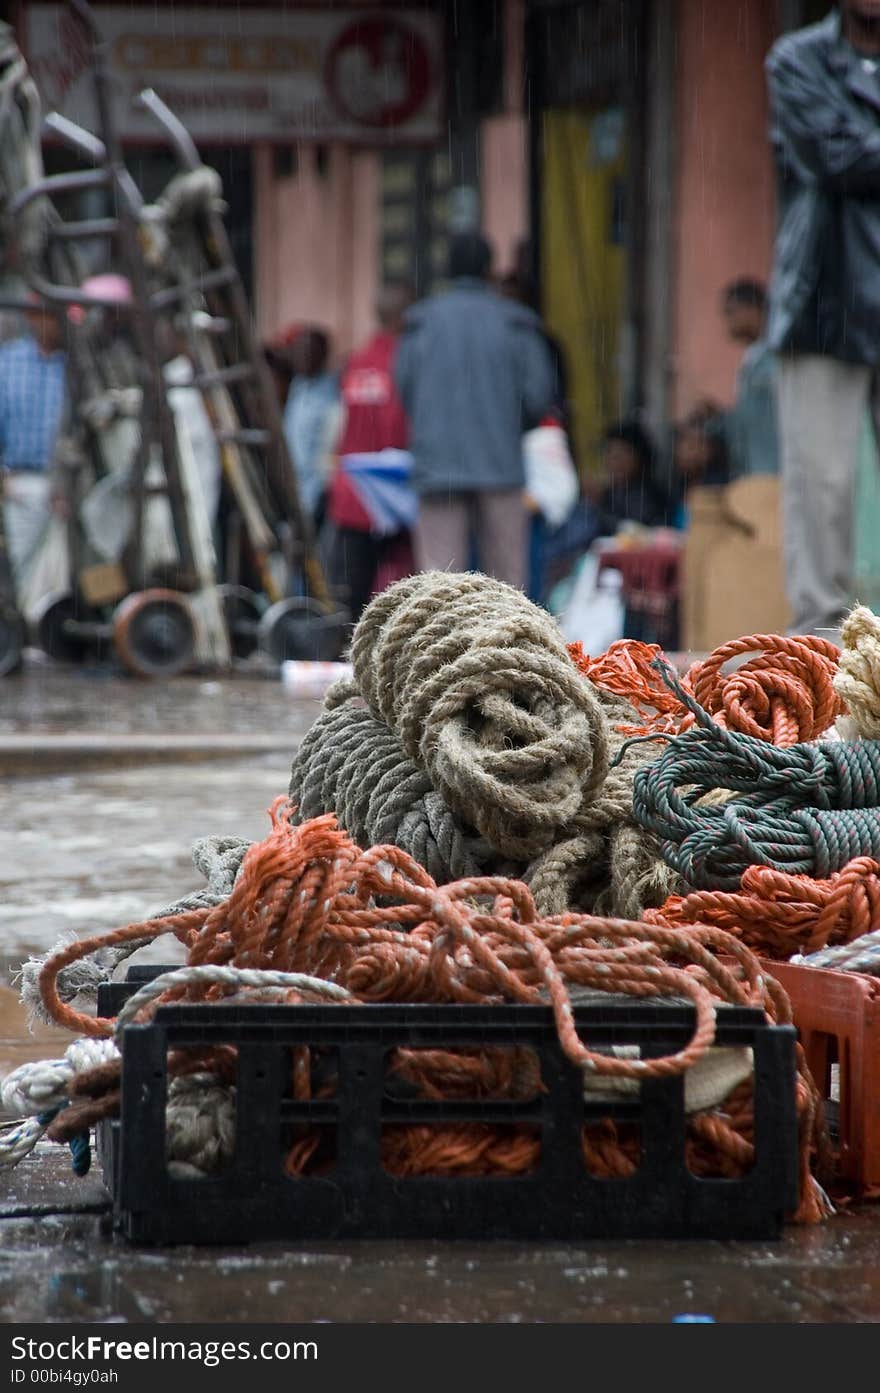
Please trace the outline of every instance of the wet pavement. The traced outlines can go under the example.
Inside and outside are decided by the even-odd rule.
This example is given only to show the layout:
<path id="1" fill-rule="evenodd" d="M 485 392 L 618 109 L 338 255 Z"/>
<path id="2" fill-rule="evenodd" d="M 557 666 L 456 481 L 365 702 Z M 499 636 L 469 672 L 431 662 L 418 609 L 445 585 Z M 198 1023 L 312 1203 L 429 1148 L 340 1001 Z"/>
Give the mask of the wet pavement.
<path id="1" fill-rule="evenodd" d="M 217 734 L 262 735 L 289 730 L 300 734 L 312 718 L 313 703 L 295 703 L 276 677 L 258 667 L 231 679 L 188 676 L 153 682 L 124 677 L 110 666 L 62 668 L 35 654 L 22 672 L 0 679 L 0 735 L 68 734 L 74 731 L 116 734 Z"/>
<path id="2" fill-rule="evenodd" d="M 631 1242 L 578 1244 L 277 1243 L 246 1247 L 135 1249 L 111 1231 L 110 1204 L 97 1166 L 82 1180 L 72 1176 L 66 1150 L 45 1143 L 13 1172 L 0 1175 L 0 1321 L 183 1321 L 306 1322 L 312 1321 L 667 1322 L 679 1313 L 706 1313 L 720 1322 L 872 1322 L 880 1320 L 880 1205 L 851 1208 L 819 1227 L 787 1228 L 779 1241 L 766 1243 Z M 62 933 L 88 934 L 143 917 L 200 883 L 189 857 L 193 839 L 218 832 L 257 839 L 269 829 L 266 811 L 273 797 L 286 791 L 292 750 L 318 709 L 315 703 L 294 702 L 278 682 L 252 678 L 219 682 L 185 679 L 162 685 L 41 667 L 0 683 L 0 734 L 26 741 L 41 734 L 154 735 L 239 736 L 238 757 L 184 759 L 168 746 L 165 761 L 65 771 L 61 757 L 37 774 L 7 774 L 3 780 L 3 849 L 0 872 L 0 1073 L 27 1058 L 60 1055 L 70 1036 L 46 1029 L 29 1036 L 10 981 L 24 956 L 50 947 Z M 247 751 L 248 736 L 268 732 L 280 736 L 280 749 Z M 168 939 L 151 951 L 168 961 Z"/>
<path id="3" fill-rule="evenodd" d="M 135 1249 L 111 1234 L 107 1199 L 97 1176 L 74 1181 L 61 1150 L 45 1144 L 3 1184 L 0 1216 L 0 1320 L 7 1322 L 51 1321 L 224 1322 L 233 1314 L 236 1322 L 446 1322 L 667 1323 L 680 1314 L 708 1314 L 719 1323 L 876 1322 L 880 1317 L 880 1209 L 870 1206 L 817 1227 L 789 1229 L 778 1243 L 598 1242 L 592 1244 L 367 1242 L 357 1244 L 281 1242 L 234 1248 Z"/>

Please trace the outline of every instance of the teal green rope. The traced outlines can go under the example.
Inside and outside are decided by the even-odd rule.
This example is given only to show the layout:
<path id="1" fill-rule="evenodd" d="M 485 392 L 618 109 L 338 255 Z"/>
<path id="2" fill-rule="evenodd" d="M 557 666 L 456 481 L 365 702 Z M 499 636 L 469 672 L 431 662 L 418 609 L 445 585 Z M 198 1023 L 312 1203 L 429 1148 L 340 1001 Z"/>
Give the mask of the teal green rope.
<path id="1" fill-rule="evenodd" d="M 72 1168 L 76 1176 L 83 1176 L 88 1173 L 91 1163 L 90 1133 L 87 1129 L 84 1133 L 75 1135 L 69 1142 Z M 66 1102 L 37 1116 L 37 1121 L 46 1129 L 54 1119 L 68 1104 Z"/>
<path id="2" fill-rule="evenodd" d="M 738 890 L 743 871 L 751 864 L 764 864 L 784 872 L 825 878 L 858 855 L 880 858 L 880 741 L 805 743 L 784 749 L 720 727 L 681 686 L 669 666 L 658 659 L 653 664 L 668 685 L 695 716 L 698 725 L 673 738 L 655 762 L 640 769 L 634 779 L 633 806 L 636 820 L 659 837 L 664 860 L 695 888 Z M 695 807 L 702 795 L 719 787 L 740 795 L 721 806 Z"/>

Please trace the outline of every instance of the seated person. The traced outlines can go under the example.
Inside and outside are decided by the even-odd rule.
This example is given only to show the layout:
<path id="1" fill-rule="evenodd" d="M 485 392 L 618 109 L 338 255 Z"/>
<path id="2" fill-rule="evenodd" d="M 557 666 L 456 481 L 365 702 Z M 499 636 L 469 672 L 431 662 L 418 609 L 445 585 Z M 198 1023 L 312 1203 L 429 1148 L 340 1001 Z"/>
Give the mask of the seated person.
<path id="1" fill-rule="evenodd" d="M 647 527 L 668 526 L 670 519 L 669 502 L 658 478 L 656 450 L 648 433 L 637 421 L 620 421 L 607 429 L 603 439 L 602 452 L 603 474 L 587 487 L 596 508 L 599 528 L 598 535 L 614 536 L 622 523 L 631 522 Z"/>
<path id="2" fill-rule="evenodd" d="M 689 489 L 696 486 L 721 487 L 730 482 L 730 468 L 725 444 L 724 413 L 712 404 L 705 401 L 692 411 L 675 427 L 674 446 L 674 526 L 686 527 L 686 496 Z"/>

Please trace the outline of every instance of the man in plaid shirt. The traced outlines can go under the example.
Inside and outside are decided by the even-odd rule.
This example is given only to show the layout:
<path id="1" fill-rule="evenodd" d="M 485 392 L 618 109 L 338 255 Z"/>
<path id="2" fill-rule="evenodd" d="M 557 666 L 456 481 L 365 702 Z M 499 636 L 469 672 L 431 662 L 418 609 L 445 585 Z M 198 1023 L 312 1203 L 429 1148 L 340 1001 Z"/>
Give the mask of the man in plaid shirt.
<path id="1" fill-rule="evenodd" d="M 39 544 L 49 517 L 52 458 L 65 400 L 65 357 L 61 346 L 62 334 L 60 321 L 53 313 L 36 305 L 25 313 L 30 333 L 0 345 L 0 476 L 8 550 L 14 578 L 18 581 Z"/>

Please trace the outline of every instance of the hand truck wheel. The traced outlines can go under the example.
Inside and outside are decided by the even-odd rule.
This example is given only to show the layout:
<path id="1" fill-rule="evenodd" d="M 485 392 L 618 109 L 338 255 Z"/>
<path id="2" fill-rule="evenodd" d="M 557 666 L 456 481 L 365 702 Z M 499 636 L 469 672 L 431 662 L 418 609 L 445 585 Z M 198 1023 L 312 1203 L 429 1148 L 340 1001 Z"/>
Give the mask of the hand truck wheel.
<path id="1" fill-rule="evenodd" d="M 190 608 L 183 596 L 171 590 L 153 589 L 131 594 L 116 607 L 112 622 L 113 641 L 118 656 L 129 671 L 142 677 L 169 676 L 181 673 L 192 664 L 195 656 L 195 628 Z"/>
<path id="2" fill-rule="evenodd" d="M 36 644 L 49 656 L 61 662 L 80 663 L 95 651 L 96 642 L 93 634 L 78 633 L 78 624 L 83 623 L 94 626 L 95 615 L 73 592 L 57 591 L 47 595 L 40 601 L 33 618 L 32 624 Z"/>
<path id="3" fill-rule="evenodd" d="M 350 622 L 347 611 L 339 610 L 328 613 L 312 598 L 295 597 L 275 602 L 262 616 L 259 626 L 259 641 L 261 649 L 277 664 L 292 659 L 319 661 L 334 661 L 340 656 L 349 636 Z"/>

